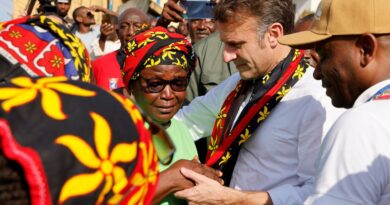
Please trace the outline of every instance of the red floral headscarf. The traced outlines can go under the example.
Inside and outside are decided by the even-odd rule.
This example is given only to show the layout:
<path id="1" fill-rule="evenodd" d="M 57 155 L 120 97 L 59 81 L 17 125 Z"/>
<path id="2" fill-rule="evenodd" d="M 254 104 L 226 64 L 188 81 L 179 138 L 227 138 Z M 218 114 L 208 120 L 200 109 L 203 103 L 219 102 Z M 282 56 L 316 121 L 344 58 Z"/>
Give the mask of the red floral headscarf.
<path id="1" fill-rule="evenodd" d="M 130 40 L 125 48 L 126 58 L 123 68 L 123 75 L 124 83 L 128 86 L 130 80 L 134 80 L 138 78 L 139 74 L 142 69 L 158 65 L 176 65 L 182 67 L 190 76 L 195 64 L 195 57 L 191 43 L 181 34 L 169 32 L 165 27 L 155 27 L 148 30 L 142 30 Z"/>
<path id="2" fill-rule="evenodd" d="M 2 23 L 0 23 L 0 55 L 4 56 L 12 65 L 17 64 L 31 77 L 46 76 L 66 76 L 71 79 L 87 82 L 91 82 L 91 64 L 88 53 L 80 40 L 64 25 L 57 23 L 47 16 L 36 16 L 32 17 L 25 17 Z"/>

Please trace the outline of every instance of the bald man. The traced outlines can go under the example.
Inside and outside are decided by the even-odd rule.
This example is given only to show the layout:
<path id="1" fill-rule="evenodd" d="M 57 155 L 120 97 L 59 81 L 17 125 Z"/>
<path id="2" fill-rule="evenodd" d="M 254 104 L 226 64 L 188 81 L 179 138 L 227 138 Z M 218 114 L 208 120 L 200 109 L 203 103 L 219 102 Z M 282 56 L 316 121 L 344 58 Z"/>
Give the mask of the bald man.
<path id="1" fill-rule="evenodd" d="M 119 50 L 115 51 L 94 60 L 92 64 L 93 71 L 96 79 L 96 85 L 105 89 L 108 90 L 120 89 L 124 86 L 121 75 L 121 67 L 125 59 L 125 55 Z M 134 35 L 137 30 L 141 28 L 143 24 L 149 25 L 148 24 L 149 17 L 142 11 L 138 9 L 134 8 L 129 8 L 120 14 L 119 19 L 119 26 L 117 31 L 121 44 L 122 48 L 130 38 Z"/>

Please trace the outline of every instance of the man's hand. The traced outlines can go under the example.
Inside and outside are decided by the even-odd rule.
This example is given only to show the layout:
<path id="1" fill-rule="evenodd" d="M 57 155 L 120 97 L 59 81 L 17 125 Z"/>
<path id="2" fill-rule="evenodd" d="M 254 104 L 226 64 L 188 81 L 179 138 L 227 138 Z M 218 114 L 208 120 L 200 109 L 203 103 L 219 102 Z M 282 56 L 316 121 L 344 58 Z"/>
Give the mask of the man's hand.
<path id="1" fill-rule="evenodd" d="M 96 12 L 103 12 L 103 13 L 115 16 L 117 16 L 117 13 L 101 6 L 95 5 L 91 5 L 93 6 L 89 7 L 90 10 Z"/>
<path id="2" fill-rule="evenodd" d="M 186 12 L 184 8 L 177 4 L 178 0 L 168 0 L 164 5 L 162 13 L 157 23 L 158 26 L 162 26 L 166 27 L 172 22 L 184 22 L 185 19 L 181 16 Z"/>
<path id="3" fill-rule="evenodd" d="M 219 171 L 200 163 L 196 157 L 195 159 L 191 160 L 180 160 L 174 163 L 167 171 L 169 171 L 172 177 L 175 177 L 171 179 L 176 181 L 174 182 L 175 186 L 176 185 L 172 191 L 173 192 L 181 190 L 192 187 L 195 185 L 192 181 L 188 179 L 181 174 L 180 169 L 184 167 L 185 168 L 189 169 L 219 184 L 223 184 L 223 180 L 218 177 L 222 177 L 222 173 Z"/>
<path id="4" fill-rule="evenodd" d="M 183 167 L 190 169 L 202 175 L 201 176 L 205 177 L 218 184 L 222 184 L 223 180 L 219 178 L 223 174 L 219 171 L 206 166 L 206 165 L 201 164 L 197 158 L 192 159 L 194 160 L 180 160 L 171 165 L 169 168 L 160 173 L 159 183 L 155 194 L 153 200 L 152 204 L 156 204 L 169 194 L 174 192 L 193 187 L 195 185 L 194 182 L 188 179 L 181 174 L 180 169 Z"/>
<path id="5" fill-rule="evenodd" d="M 109 23 L 103 23 L 100 28 L 101 36 L 103 36 L 105 38 L 110 35 L 114 33 L 115 32 L 114 25 L 113 25 Z"/>
<path id="6" fill-rule="evenodd" d="M 176 197 L 188 200 L 190 203 L 188 204 L 224 204 L 223 198 L 226 193 L 225 191 L 226 187 L 224 187 L 219 183 L 204 176 L 185 168 L 181 168 L 180 171 L 185 177 L 195 182 L 196 186 L 189 188 L 185 190 L 179 191 L 174 194 Z"/>
<path id="7" fill-rule="evenodd" d="M 235 190 L 231 188 L 225 187 L 215 181 L 208 178 L 190 170 L 185 168 L 181 168 L 180 170 L 183 175 L 187 178 L 195 182 L 196 186 L 174 193 L 175 197 L 186 199 L 190 205 L 201 204 L 211 205 L 228 204 L 235 204 L 242 205 L 240 204 L 253 205 L 272 205 L 272 202 L 267 192 L 247 192 Z"/>

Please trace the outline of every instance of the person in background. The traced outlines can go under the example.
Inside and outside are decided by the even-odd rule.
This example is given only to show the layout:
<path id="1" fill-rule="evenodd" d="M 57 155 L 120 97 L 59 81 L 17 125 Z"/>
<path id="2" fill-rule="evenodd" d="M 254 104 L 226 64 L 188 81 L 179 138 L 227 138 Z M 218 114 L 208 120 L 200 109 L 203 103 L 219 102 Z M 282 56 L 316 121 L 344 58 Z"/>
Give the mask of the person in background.
<path id="1" fill-rule="evenodd" d="M 179 22 L 177 30 L 177 32 L 187 37 L 189 34 L 188 28 L 188 24 L 186 20 L 185 22 Z"/>
<path id="2" fill-rule="evenodd" d="M 197 184 L 195 187 L 175 193 L 175 196 L 187 199 L 190 204 L 284 204 L 302 204 L 312 191 L 315 172 L 315 165 L 322 138 L 342 111 L 333 107 L 320 83 L 311 77 L 314 71 L 303 57 L 304 52 L 278 43 L 278 38 L 293 31 L 294 23 L 294 6 L 292 0 L 223 0 L 216 6 L 215 16 L 221 39 L 224 43 L 224 58 L 226 62 L 233 61 L 239 71 L 202 96 L 194 99 L 189 105 L 182 108 L 175 117 L 185 123 L 189 128 L 194 140 L 211 135 L 206 164 L 222 171 L 224 181 L 230 188 L 219 185 L 185 168 L 181 169 L 182 173 Z"/>
<path id="3" fill-rule="evenodd" d="M 288 45 L 315 49 L 319 56 L 314 76 L 317 80 L 321 80 L 322 84 L 326 89 L 326 93 L 331 99 L 334 106 L 348 109 L 335 123 L 326 136 L 321 148 L 316 177 L 315 187 L 312 194 L 304 204 L 310 205 L 331 204 L 345 205 L 358 204 L 387 205 L 390 201 L 390 128 L 388 124 L 390 120 L 390 24 L 389 1 L 383 0 L 353 1 L 337 0 L 322 0 L 320 4 L 314 23 L 310 30 L 282 37 L 279 42 Z"/>
<path id="4" fill-rule="evenodd" d="M 80 6 L 73 11 L 73 18 L 75 22 L 74 32 L 77 37 L 80 38 L 83 43 L 90 54 L 92 51 L 92 44 L 93 40 L 99 38 L 100 32 L 100 25 L 96 25 L 96 22 L 93 14 L 91 9 L 84 6 Z"/>
<path id="5" fill-rule="evenodd" d="M 81 41 L 64 25 L 47 16 L 35 16 L 31 17 L 25 17 L 2 23 L 3 28 L 0 32 L 0 62 L 4 65 L 0 69 L 0 83 L 9 82 L 13 77 L 22 76 L 29 76 L 33 77 L 42 76 L 65 76 L 73 80 L 77 80 L 87 82 L 93 81 L 93 77 L 91 71 L 91 64 L 88 53 Z"/>
<path id="6" fill-rule="evenodd" d="M 4 205 L 57 204 L 70 205 L 93 204 L 149 204 L 152 200 L 158 181 L 158 156 L 155 151 L 150 133 L 144 126 L 144 122 L 140 113 L 132 101 L 122 98 L 90 84 L 57 76 L 48 78 L 17 77 L 0 86 L 0 204 Z"/>
<path id="7" fill-rule="evenodd" d="M 100 29 L 100 34 L 99 38 L 94 40 L 91 45 L 92 47 L 91 58 L 94 59 L 112 52 L 117 50 L 121 47 L 121 43 L 119 39 L 117 31 L 118 29 L 118 23 L 119 25 L 118 17 L 113 15 L 107 14 L 105 14 Z"/>
<path id="8" fill-rule="evenodd" d="M 215 24 L 214 19 L 210 19 L 208 18 L 206 19 L 189 19 L 188 22 L 188 28 L 189 34 L 191 38 L 191 42 L 194 44 L 198 42 L 200 40 L 207 37 L 215 31 Z"/>
<path id="9" fill-rule="evenodd" d="M 68 16 L 68 13 L 70 9 L 71 5 L 71 0 L 56 0 L 55 2 L 56 12 L 59 17 L 61 17 L 64 23 L 67 27 L 67 28 L 72 29 L 74 22 L 74 20 Z"/>
<path id="10" fill-rule="evenodd" d="M 148 17 L 150 18 L 149 23 L 150 27 L 152 28 L 156 26 L 157 24 L 157 18 L 156 18 L 152 16 Z"/>
<path id="11" fill-rule="evenodd" d="M 118 50 L 102 56 L 93 61 L 92 66 L 93 71 L 96 79 L 96 85 L 103 88 L 107 90 L 113 90 L 118 89 L 118 91 L 122 93 L 124 86 L 122 78 L 121 68 L 122 68 L 124 61 L 126 57 L 122 50 L 123 49 L 118 49 Z M 129 8 L 122 13 L 119 17 L 119 27 L 117 31 L 117 34 L 121 43 L 121 48 L 124 48 L 127 42 L 132 38 L 136 31 L 140 29 L 144 26 L 148 26 L 148 18 L 146 14 L 140 10 L 135 8 Z"/>
<path id="12" fill-rule="evenodd" d="M 294 33 L 309 30 L 313 24 L 315 20 L 315 16 L 314 13 L 311 13 L 303 17 L 297 21 L 294 27 Z M 315 51 L 314 49 L 305 49 L 305 53 L 304 56 L 308 61 L 311 66 L 315 68 L 316 66 L 316 62 L 318 62 L 318 55 Z"/>
<path id="13" fill-rule="evenodd" d="M 124 81 L 126 88 L 137 104 L 144 112 L 148 116 L 154 121 L 164 127 L 170 136 L 176 149 L 172 162 L 166 166 L 160 165 L 160 179 L 154 200 L 156 203 L 165 204 L 187 204 L 177 199 L 170 193 L 193 186 L 192 182 L 184 178 L 179 171 L 179 167 L 186 167 L 200 173 L 205 174 L 216 179 L 219 177 L 213 169 L 207 168 L 196 160 L 193 160 L 197 154 L 195 146 L 186 126 L 182 123 L 176 120 L 174 116 L 181 107 L 186 95 L 186 88 L 188 84 L 188 78 L 195 64 L 195 58 L 192 46 L 185 37 L 177 33 L 173 33 L 162 27 L 155 27 L 151 29 L 141 32 L 133 37 L 127 44 L 125 48 L 127 57 L 123 69 L 124 77 Z"/>

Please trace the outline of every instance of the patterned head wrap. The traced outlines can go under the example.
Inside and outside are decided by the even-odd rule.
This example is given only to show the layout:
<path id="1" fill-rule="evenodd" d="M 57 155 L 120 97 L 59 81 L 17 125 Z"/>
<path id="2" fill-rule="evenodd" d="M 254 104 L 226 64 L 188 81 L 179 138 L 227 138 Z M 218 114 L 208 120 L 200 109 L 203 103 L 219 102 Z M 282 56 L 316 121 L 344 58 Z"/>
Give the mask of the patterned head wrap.
<path id="1" fill-rule="evenodd" d="M 191 73 L 195 64 L 195 57 L 191 43 L 183 36 L 181 34 L 169 32 L 166 28 L 160 27 L 155 27 L 149 30 L 143 29 L 129 41 L 124 49 L 127 56 L 123 68 L 123 76 L 125 85 L 128 85 L 130 80 L 134 80 L 137 79 L 142 69 L 158 65 L 176 65 L 181 67 L 188 72 L 188 77 Z"/>
<path id="2" fill-rule="evenodd" d="M 0 156 L 15 164 L 17 170 L 22 169 L 19 173 L 27 186 L 30 205 L 70 204 L 150 204 L 158 181 L 157 158 L 149 132 L 145 129 L 143 120 L 139 112 L 131 101 L 115 94 L 106 92 L 99 88 L 83 82 L 69 80 L 64 76 L 58 77 L 32 79 L 28 77 L 22 77 L 12 78 L 9 84 L 0 85 Z M 2 180 L 6 175 L 0 174 L 0 189 L 10 183 L 11 179 Z M 0 159 L 0 173 L 3 168 Z"/>
<path id="3" fill-rule="evenodd" d="M 90 60 L 89 56 L 85 48 L 79 39 L 73 34 L 63 25 L 57 23 L 46 16 L 38 16 L 34 17 L 26 17 L 9 21 L 0 24 L 0 54 L 8 59 L 11 64 L 15 64 L 20 63 L 20 67 L 29 75 L 33 77 L 40 76 L 66 76 L 74 80 L 80 80 L 86 82 L 91 82 Z"/>

